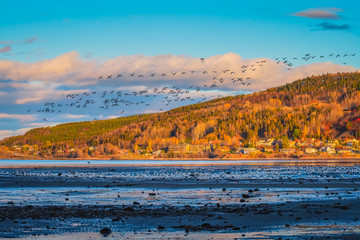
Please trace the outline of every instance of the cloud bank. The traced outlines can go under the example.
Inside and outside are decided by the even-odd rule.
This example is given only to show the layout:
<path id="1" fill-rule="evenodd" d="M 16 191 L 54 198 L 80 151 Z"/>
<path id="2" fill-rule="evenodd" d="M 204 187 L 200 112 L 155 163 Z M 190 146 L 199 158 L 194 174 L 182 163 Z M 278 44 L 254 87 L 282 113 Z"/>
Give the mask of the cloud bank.
<path id="1" fill-rule="evenodd" d="M 0 130 L 0 140 L 1 140 L 8 137 L 20 135 L 24 134 L 28 131 L 32 129 L 30 128 L 21 128 L 23 129 L 13 130 Z"/>
<path id="2" fill-rule="evenodd" d="M 14 119 L 18 120 L 22 122 L 26 122 L 33 121 L 36 119 L 33 115 L 27 114 L 12 114 L 4 113 L 0 113 L 0 119 L 4 118 L 5 119 Z"/>
<path id="3" fill-rule="evenodd" d="M 335 64 L 328 62 L 310 64 L 293 68 L 289 71 L 286 65 L 277 63 L 275 60 L 263 58 L 251 59 L 245 59 L 234 53 L 213 56 L 202 61 L 198 58 L 184 55 L 167 55 L 147 56 L 141 55 L 121 56 L 104 61 L 82 59 L 78 53 L 74 51 L 59 56 L 52 59 L 31 63 L 0 60 L 0 79 L 9 79 L 12 83 L 6 83 L 7 87 L 13 89 L 11 93 L 5 91 L 1 92 L 1 82 L 0 86 L 0 101 L 12 101 L 17 104 L 22 104 L 43 101 L 47 99 L 58 99 L 68 94 L 95 89 L 112 89 L 131 88 L 136 89 L 140 87 L 151 88 L 170 84 L 184 88 L 194 84 L 200 86 L 208 84 L 214 79 L 224 78 L 224 82 L 217 88 L 223 90 L 236 90 L 259 91 L 267 88 L 281 85 L 305 77 L 318 74 L 355 71 L 355 67 Z M 250 78 L 251 86 L 235 84 L 230 80 L 235 77 Z M 223 73 L 227 69 L 235 74 L 230 75 L 230 71 Z M 244 73 L 244 65 L 249 65 Z M 99 76 L 104 77 L 99 80 Z M 204 70 L 208 73 L 203 74 Z"/>

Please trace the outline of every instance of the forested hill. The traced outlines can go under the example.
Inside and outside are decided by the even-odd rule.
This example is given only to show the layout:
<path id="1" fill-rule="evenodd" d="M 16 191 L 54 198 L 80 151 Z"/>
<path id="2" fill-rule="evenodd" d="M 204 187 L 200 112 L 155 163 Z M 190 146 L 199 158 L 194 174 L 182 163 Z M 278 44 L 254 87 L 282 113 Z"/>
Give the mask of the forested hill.
<path id="1" fill-rule="evenodd" d="M 210 142 L 216 142 L 231 149 L 235 149 L 240 145 L 250 145 L 260 139 L 288 137 L 290 139 L 304 138 L 333 139 L 346 136 L 360 138 L 360 73 L 351 73 L 328 74 L 305 78 L 283 86 L 272 88 L 262 92 L 232 97 L 227 97 L 207 102 L 177 108 L 167 112 L 132 116 L 115 119 L 107 120 L 62 124 L 57 126 L 33 129 L 24 135 L 4 139 L 1 144 L 10 147 L 16 145 L 20 146 L 26 144 L 32 146 L 36 145 L 38 149 L 58 149 L 95 147 L 105 144 L 110 144 L 118 149 L 131 149 L 151 147 L 151 151 L 165 149 L 169 146 L 185 142 L 195 145 Z"/>

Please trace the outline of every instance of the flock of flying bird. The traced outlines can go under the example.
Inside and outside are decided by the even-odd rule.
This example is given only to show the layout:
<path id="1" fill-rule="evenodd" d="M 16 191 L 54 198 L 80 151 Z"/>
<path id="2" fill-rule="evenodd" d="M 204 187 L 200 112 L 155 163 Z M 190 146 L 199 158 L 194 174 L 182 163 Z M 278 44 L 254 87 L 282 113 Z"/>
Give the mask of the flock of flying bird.
<path id="1" fill-rule="evenodd" d="M 306 62 L 317 59 L 317 58 L 323 60 L 325 57 L 339 59 L 344 59 L 348 57 L 355 57 L 356 55 L 356 53 L 348 54 L 339 54 L 331 53 L 327 55 L 322 55 L 318 56 L 310 54 L 311 53 L 306 53 L 305 55 L 299 58 L 300 57 L 277 57 L 273 59 L 279 64 L 281 63 L 286 65 L 287 67 L 288 65 L 288 70 L 291 70 L 291 68 L 294 64 L 293 63 L 294 61 L 298 61 L 302 60 Z M 345 65 L 348 63 L 346 62 L 342 62 L 343 65 Z"/>
<path id="2" fill-rule="evenodd" d="M 135 79 L 149 78 L 169 80 L 176 78 L 179 80 L 199 78 L 207 77 L 212 81 L 201 86 L 193 85 L 184 87 L 176 86 L 171 86 L 171 83 L 154 88 L 135 91 L 117 90 L 93 91 L 87 91 L 79 93 L 68 94 L 65 98 L 69 101 L 65 103 L 46 102 L 41 109 L 28 109 L 27 113 L 34 112 L 44 114 L 61 113 L 65 108 L 80 109 L 84 109 L 92 105 L 97 107 L 101 110 L 106 110 L 116 108 L 116 114 L 124 114 L 126 108 L 133 110 L 141 106 L 148 108 L 151 102 L 156 99 L 157 104 L 162 103 L 164 107 L 159 108 L 159 111 L 164 111 L 165 106 L 178 102 L 185 102 L 198 103 L 220 97 L 223 95 L 210 95 L 209 90 L 213 90 L 219 87 L 229 88 L 229 85 L 222 85 L 225 83 L 237 84 L 236 89 L 240 86 L 248 87 L 252 84 L 251 79 L 247 73 L 256 71 L 268 62 L 265 60 L 259 60 L 249 64 L 245 64 L 239 67 L 240 71 L 236 72 L 230 69 L 212 70 L 187 70 L 176 72 L 151 73 L 147 74 L 133 72 L 131 73 L 123 73 L 98 76 L 98 80 L 123 79 L 123 80 L 132 78 Z M 302 60 L 307 61 L 318 58 L 323 60 L 324 56 L 318 56 L 307 54 L 299 58 L 281 57 L 274 58 L 277 64 L 283 64 L 290 71 L 296 61 Z M 330 53 L 328 57 L 340 58 L 353 57 L 357 54 L 338 54 Z M 201 62 L 205 64 L 205 58 L 200 58 Z M 42 121 L 48 121 L 47 117 L 42 117 Z M 99 120 L 95 116 L 92 120 Z"/>

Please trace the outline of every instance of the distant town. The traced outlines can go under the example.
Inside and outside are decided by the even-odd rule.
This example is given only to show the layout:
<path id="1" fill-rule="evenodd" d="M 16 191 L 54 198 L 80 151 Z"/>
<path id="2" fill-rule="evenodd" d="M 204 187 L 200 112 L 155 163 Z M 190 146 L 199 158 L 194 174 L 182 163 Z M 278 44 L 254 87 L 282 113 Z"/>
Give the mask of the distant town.
<path id="1" fill-rule="evenodd" d="M 39 151 L 38 145 L 14 145 L 10 148 L 2 147 L 2 151 L 8 151 L 13 153 L 13 157 L 21 157 L 58 158 L 80 158 L 119 159 L 154 158 L 222 158 L 226 159 L 239 158 L 283 158 L 322 157 L 326 158 L 331 157 L 353 157 L 360 156 L 359 140 L 354 138 L 329 140 L 324 141 L 312 138 L 291 140 L 284 138 L 276 139 L 271 138 L 267 139 L 262 139 L 255 142 L 246 143 L 240 142 L 238 148 L 234 149 L 230 149 L 230 147 L 219 141 L 210 141 L 199 144 L 185 143 L 173 144 L 162 150 L 153 150 L 150 142 L 147 147 L 143 148 L 136 145 L 131 149 L 121 149 L 109 143 L 83 148 L 78 147 L 55 149 L 51 149 Z"/>

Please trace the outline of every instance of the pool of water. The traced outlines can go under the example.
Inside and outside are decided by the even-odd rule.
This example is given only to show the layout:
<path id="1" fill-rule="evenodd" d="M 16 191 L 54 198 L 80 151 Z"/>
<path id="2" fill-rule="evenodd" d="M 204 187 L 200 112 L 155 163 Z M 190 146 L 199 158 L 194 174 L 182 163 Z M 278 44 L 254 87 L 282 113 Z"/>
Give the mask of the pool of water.
<path id="1" fill-rule="evenodd" d="M 207 166 L 242 165 L 318 165 L 322 165 L 326 166 L 337 165 L 352 166 L 360 164 L 360 160 L 335 159 L 333 160 L 298 160 L 292 159 L 288 160 L 270 159 L 242 160 L 24 160 L 2 159 L 0 161 L 0 168 L 35 167 L 84 167 L 89 166 L 93 167 L 110 166 Z"/>

